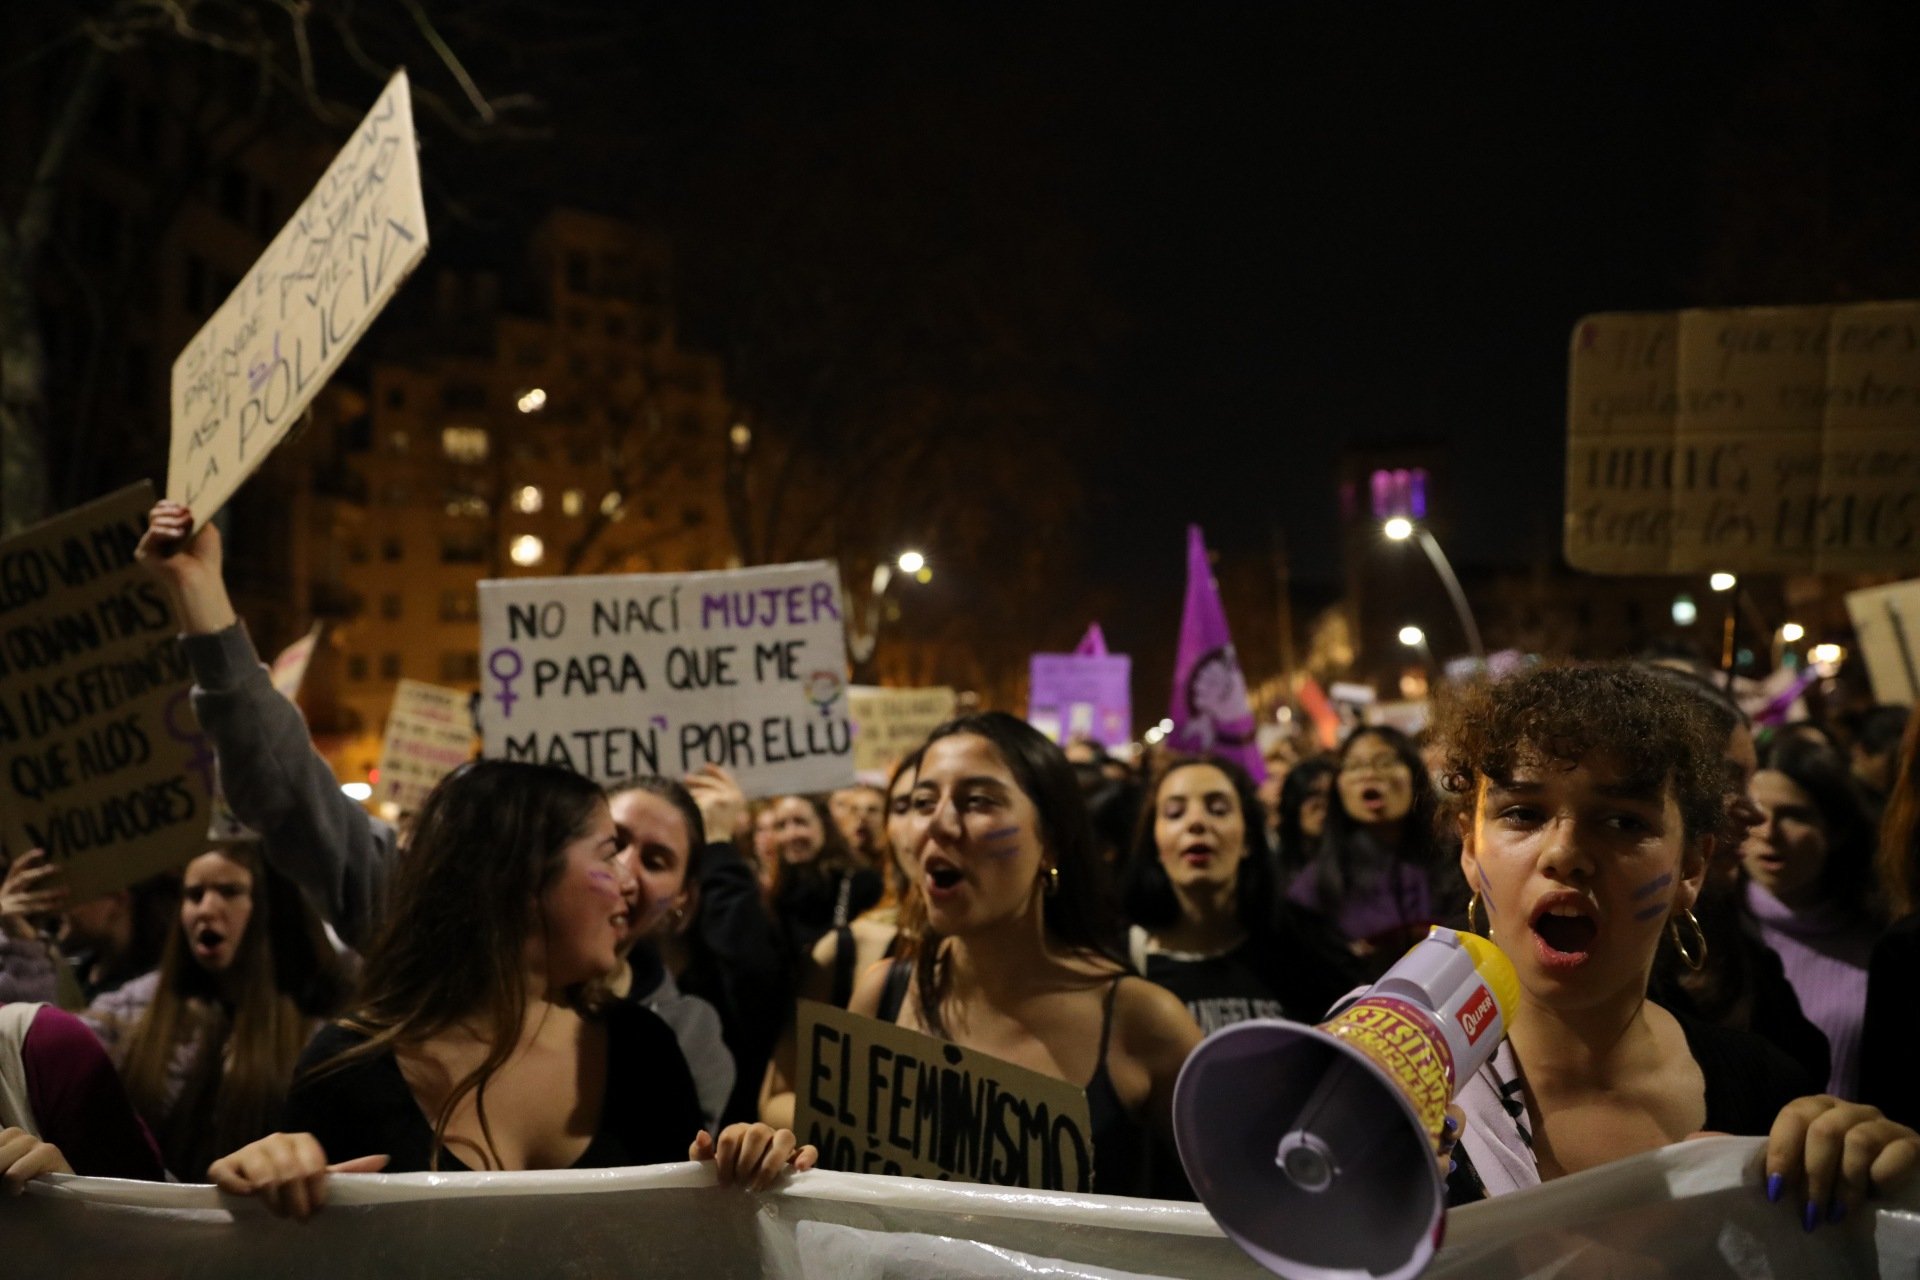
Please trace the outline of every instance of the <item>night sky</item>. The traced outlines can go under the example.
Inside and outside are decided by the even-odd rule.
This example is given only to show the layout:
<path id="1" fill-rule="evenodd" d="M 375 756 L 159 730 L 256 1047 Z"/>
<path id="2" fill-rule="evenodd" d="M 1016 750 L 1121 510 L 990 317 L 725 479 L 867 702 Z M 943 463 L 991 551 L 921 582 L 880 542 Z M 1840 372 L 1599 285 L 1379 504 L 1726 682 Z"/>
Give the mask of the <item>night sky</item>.
<path id="1" fill-rule="evenodd" d="M 1461 565 L 1524 564 L 1557 543 L 1562 483 L 1565 338 L 1576 317 L 1595 310 L 1826 300 L 1847 290 L 1819 276 L 1727 268 L 1743 243 L 1769 244 L 1739 224 L 1747 191 L 1789 208 L 1825 115 L 1871 109 L 1873 85 L 1907 104 L 1913 19 L 1892 28 L 1828 13 L 1790 26 L 1742 7 L 1642 6 L 1629 16 L 1563 8 L 1270 4 L 1138 9 L 1093 4 L 1016 8 L 855 5 L 802 14 L 684 5 L 607 18 L 557 82 L 535 36 L 518 68 L 552 104 L 557 145 L 522 172 L 555 198 L 633 210 L 669 226 L 695 257 L 726 251 L 714 228 L 715 202 L 839 183 L 930 247 L 974 237 L 1014 275 L 1055 236 L 1097 299 L 1096 360 L 1076 375 L 1103 432 L 1085 463 L 1094 497 L 1080 554 L 1092 580 L 1144 622 L 1178 609 L 1184 524 L 1198 519 L 1222 554 L 1266 553 L 1275 522 L 1284 527 L 1298 581 L 1330 583 L 1338 574 L 1332 463 L 1343 445 L 1437 443 L 1448 450 L 1456 488 L 1436 496 Z M 910 289 L 913 263 L 887 241 L 860 269 Z M 726 322 L 683 297 L 693 341 Z M 1814 98 L 1844 80 L 1852 105 Z M 1793 237 L 1775 228 L 1774 256 L 1794 253 Z M 1801 105 L 1815 118 L 1811 139 L 1794 125 Z"/>

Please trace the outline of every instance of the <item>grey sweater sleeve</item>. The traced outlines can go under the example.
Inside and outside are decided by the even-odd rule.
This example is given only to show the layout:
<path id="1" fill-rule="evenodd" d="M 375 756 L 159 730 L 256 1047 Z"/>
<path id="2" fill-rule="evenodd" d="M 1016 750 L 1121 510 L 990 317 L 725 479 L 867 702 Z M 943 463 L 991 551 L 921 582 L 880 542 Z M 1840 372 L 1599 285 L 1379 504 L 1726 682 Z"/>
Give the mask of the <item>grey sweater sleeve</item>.
<path id="1" fill-rule="evenodd" d="M 182 645 L 195 676 L 192 705 L 215 750 L 223 792 L 237 817 L 262 836 L 266 861 L 297 884 L 350 948 L 363 951 L 385 915 L 388 878 L 396 850 L 396 832 L 342 793 L 329 765 L 317 754 L 299 709 L 274 689 L 242 623 L 215 634 L 182 636 Z"/>

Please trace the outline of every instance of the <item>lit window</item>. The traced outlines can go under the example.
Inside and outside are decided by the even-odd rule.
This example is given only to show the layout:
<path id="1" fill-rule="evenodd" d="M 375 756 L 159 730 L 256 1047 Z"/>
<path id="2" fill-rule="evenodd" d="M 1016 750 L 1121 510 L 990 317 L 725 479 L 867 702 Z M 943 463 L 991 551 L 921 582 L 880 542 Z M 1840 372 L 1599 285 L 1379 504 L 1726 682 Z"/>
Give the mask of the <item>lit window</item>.
<path id="1" fill-rule="evenodd" d="M 532 535 L 523 535 L 513 540 L 510 549 L 510 555 L 515 564 L 525 567 L 539 564 L 544 556 L 544 545 L 541 539 Z"/>
<path id="2" fill-rule="evenodd" d="M 446 457 L 457 462 L 475 463 L 485 461 L 489 452 L 489 437 L 485 428 L 465 426 L 452 426 L 442 429 L 442 448 Z"/>
<path id="3" fill-rule="evenodd" d="M 543 494 L 539 486 L 527 485 L 521 487 L 514 492 L 512 501 L 515 510 L 524 514 L 534 514 L 540 512 L 543 506 Z"/>
<path id="4" fill-rule="evenodd" d="M 572 517 L 578 517 L 583 513 L 585 506 L 585 497 L 584 492 L 578 489 L 569 489 L 564 492 L 562 500 L 562 509 L 565 515 Z"/>
<path id="5" fill-rule="evenodd" d="M 611 517 L 617 517 L 621 510 L 623 501 L 622 496 L 619 492 L 615 491 L 606 494 L 600 505 L 601 514 Z"/>
<path id="6" fill-rule="evenodd" d="M 390 433 L 389 442 L 391 451 L 397 454 L 404 454 L 408 451 L 410 444 L 409 432 L 402 430 L 396 430 Z"/>
<path id="7" fill-rule="evenodd" d="M 537 412 L 544 408 L 547 402 L 547 394 L 543 389 L 536 387 L 523 392 L 516 400 L 516 406 L 521 413 L 528 414 Z"/>
<path id="8" fill-rule="evenodd" d="M 449 490 L 445 506 L 447 516 L 477 518 L 486 516 L 489 510 L 487 499 L 480 495 L 461 490 Z"/>

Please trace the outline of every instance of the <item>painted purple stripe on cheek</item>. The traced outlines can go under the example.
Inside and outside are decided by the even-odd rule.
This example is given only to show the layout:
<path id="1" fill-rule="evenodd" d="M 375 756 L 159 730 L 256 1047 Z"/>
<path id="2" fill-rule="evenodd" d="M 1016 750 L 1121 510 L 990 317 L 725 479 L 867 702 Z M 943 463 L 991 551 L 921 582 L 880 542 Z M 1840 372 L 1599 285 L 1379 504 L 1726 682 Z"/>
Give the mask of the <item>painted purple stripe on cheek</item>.
<path id="1" fill-rule="evenodd" d="M 1667 887 L 1673 882 L 1673 877 L 1670 873 L 1662 875 L 1634 890 L 1631 896 L 1636 900 L 1642 899 Z"/>
<path id="2" fill-rule="evenodd" d="M 1666 903 L 1657 903 L 1644 908 L 1634 913 L 1633 918 L 1637 921 L 1645 921 L 1666 914 L 1668 908 Z"/>
<path id="3" fill-rule="evenodd" d="M 1485 873 L 1484 867 L 1476 864 L 1476 872 L 1485 897 L 1483 901 L 1490 916 L 1495 910 L 1492 901 L 1493 891 Z"/>
<path id="4" fill-rule="evenodd" d="M 1018 851 L 1018 842 L 1023 830 L 1018 826 L 1009 826 L 984 833 L 980 839 L 982 844 L 988 847 L 986 851 L 1000 857 L 1010 856 Z"/>

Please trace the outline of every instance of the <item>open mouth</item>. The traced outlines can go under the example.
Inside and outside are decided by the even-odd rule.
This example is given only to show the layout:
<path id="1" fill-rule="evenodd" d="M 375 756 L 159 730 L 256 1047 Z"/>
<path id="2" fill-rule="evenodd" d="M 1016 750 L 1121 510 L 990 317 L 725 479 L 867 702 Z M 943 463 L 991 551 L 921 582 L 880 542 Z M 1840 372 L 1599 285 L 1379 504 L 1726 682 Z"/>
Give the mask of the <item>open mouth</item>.
<path id="1" fill-rule="evenodd" d="M 1376 786 L 1367 786 L 1362 789 L 1361 796 L 1362 803 L 1370 807 L 1383 805 L 1385 801 L 1385 793 L 1383 788 Z"/>
<path id="2" fill-rule="evenodd" d="M 1541 959 L 1552 967 L 1569 967 L 1582 963 L 1587 959 L 1598 936 L 1598 923 L 1587 900 L 1578 894 L 1562 893 L 1552 895 L 1536 906 L 1530 923 Z"/>
<path id="3" fill-rule="evenodd" d="M 956 890 L 964 883 L 965 877 L 964 872 L 958 866 L 943 860 L 932 860 L 927 863 L 924 869 L 928 894 L 932 896 L 946 895 Z"/>
<path id="4" fill-rule="evenodd" d="M 1211 863 L 1215 852 L 1211 846 L 1203 845 L 1192 845 L 1182 849 L 1181 854 L 1183 861 L 1192 866 L 1205 866 Z"/>
<path id="5" fill-rule="evenodd" d="M 210 928 L 204 928 L 194 932 L 193 941 L 196 947 L 205 952 L 213 952 L 218 950 L 225 940 L 225 934 Z"/>

